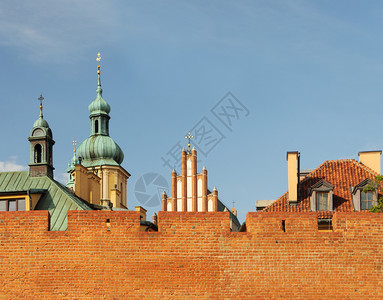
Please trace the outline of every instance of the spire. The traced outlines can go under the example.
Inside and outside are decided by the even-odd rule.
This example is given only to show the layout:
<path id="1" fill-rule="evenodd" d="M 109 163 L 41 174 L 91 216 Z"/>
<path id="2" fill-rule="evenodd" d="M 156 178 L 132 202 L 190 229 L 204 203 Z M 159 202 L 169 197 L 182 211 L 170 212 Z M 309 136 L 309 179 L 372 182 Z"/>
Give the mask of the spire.
<path id="1" fill-rule="evenodd" d="M 68 188 L 73 189 L 74 187 L 74 181 L 73 172 L 75 169 L 76 164 L 78 164 L 78 162 L 76 154 L 76 146 L 77 142 L 75 139 L 71 142 L 74 147 L 73 151 L 73 155 L 72 160 L 68 162 L 68 167 L 67 171 L 68 175 L 68 181 L 66 185 Z"/>
<path id="2" fill-rule="evenodd" d="M 77 163 L 76 148 L 77 141 L 74 139 L 72 142 L 73 147 L 74 145 L 73 154 L 73 155 L 71 163 L 71 167 L 72 166 L 74 167 Z"/>
<path id="3" fill-rule="evenodd" d="M 39 98 L 37 98 L 40 102 L 40 113 L 39 117 L 34 123 L 33 127 L 42 127 L 49 128 L 49 124 L 48 123 L 43 117 L 43 108 L 42 101 L 46 98 L 44 98 L 41 93 Z"/>
<path id="4" fill-rule="evenodd" d="M 98 82 L 96 91 L 97 95 L 95 100 L 90 104 L 88 108 L 90 112 L 90 117 L 95 116 L 97 116 L 101 114 L 106 115 L 109 119 L 110 106 L 102 97 L 101 79 L 100 76 L 101 73 L 100 68 L 100 63 L 101 57 L 99 52 L 96 59 L 98 63 L 97 70 L 98 78 Z"/>

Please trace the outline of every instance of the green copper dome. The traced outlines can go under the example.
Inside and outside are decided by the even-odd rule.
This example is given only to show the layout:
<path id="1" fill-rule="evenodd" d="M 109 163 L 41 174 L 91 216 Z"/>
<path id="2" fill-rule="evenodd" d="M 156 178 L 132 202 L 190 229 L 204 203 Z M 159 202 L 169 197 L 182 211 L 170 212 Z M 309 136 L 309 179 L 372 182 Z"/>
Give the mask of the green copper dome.
<path id="1" fill-rule="evenodd" d="M 41 114 L 39 118 L 40 119 L 38 119 L 34 122 L 33 127 L 40 127 L 49 128 L 49 124 L 48 123 L 45 119 L 44 120 Z"/>
<path id="2" fill-rule="evenodd" d="M 98 74 L 98 78 L 97 97 L 89 106 L 91 126 L 91 135 L 83 142 L 81 144 L 77 150 L 77 157 L 79 161 L 84 167 L 88 167 L 104 165 L 120 165 L 124 159 L 124 155 L 121 149 L 113 139 L 109 135 L 109 123 L 110 115 L 109 117 L 110 108 L 109 104 L 102 98 L 102 91 L 101 87 L 100 74 Z"/>
<path id="3" fill-rule="evenodd" d="M 79 147 L 77 151 L 77 156 L 80 161 L 81 158 L 81 164 L 85 167 L 104 165 L 120 165 L 124 159 L 124 155 L 120 147 L 115 143 L 111 137 L 103 135 L 95 135 L 87 138 Z"/>

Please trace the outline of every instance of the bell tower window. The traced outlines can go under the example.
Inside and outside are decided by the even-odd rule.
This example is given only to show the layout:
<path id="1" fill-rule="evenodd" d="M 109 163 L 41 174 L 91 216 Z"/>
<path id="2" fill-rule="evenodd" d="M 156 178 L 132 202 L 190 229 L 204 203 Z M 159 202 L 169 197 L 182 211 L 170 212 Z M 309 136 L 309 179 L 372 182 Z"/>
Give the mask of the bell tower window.
<path id="1" fill-rule="evenodd" d="M 42 146 L 39 144 L 38 143 L 35 147 L 34 152 L 34 162 L 37 163 L 41 163 L 42 161 Z"/>
<path id="2" fill-rule="evenodd" d="M 98 120 L 95 120 L 95 133 L 98 133 L 99 129 L 99 124 Z"/>

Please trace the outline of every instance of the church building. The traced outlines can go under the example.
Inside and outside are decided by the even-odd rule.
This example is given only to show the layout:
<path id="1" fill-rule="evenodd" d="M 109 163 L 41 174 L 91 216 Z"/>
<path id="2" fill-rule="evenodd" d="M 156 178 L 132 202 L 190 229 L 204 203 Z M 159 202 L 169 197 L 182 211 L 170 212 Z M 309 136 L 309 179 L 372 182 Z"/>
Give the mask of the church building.
<path id="1" fill-rule="evenodd" d="M 40 103 L 40 116 L 34 123 L 28 138 L 30 145 L 30 156 L 29 171 L 0 172 L 0 211 L 15 211 L 48 210 L 50 217 L 49 230 L 67 230 L 67 210 L 127 210 L 127 181 L 130 175 L 121 165 L 124 155 L 121 149 L 109 135 L 110 106 L 102 97 L 100 64 L 98 66 L 98 81 L 96 99 L 89 105 L 91 129 L 90 136 L 74 152 L 73 157 L 69 164 L 68 169 L 69 180 L 66 186 L 55 180 L 53 174 L 54 169 L 53 162 L 53 148 L 54 142 L 52 131 L 43 115 L 42 94 L 38 99 Z M 146 220 L 146 210 L 139 206 L 135 209 L 141 213 L 141 231 L 157 231 L 157 225 Z M 100 53 L 96 60 L 100 61 Z"/>

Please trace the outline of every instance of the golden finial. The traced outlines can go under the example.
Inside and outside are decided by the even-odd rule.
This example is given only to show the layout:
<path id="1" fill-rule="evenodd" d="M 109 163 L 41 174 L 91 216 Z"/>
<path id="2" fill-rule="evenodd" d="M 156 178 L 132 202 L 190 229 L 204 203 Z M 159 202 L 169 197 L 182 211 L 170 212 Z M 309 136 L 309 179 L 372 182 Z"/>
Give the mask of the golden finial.
<path id="1" fill-rule="evenodd" d="M 97 54 L 97 56 L 96 60 L 97 60 L 99 64 L 98 65 L 98 69 L 97 73 L 100 75 L 100 65 L 101 55 L 99 51 Z"/>
<path id="2" fill-rule="evenodd" d="M 74 152 L 76 152 L 76 148 L 77 142 L 75 139 L 72 141 L 72 143 L 74 147 L 73 153 Z"/>
<path id="3" fill-rule="evenodd" d="M 190 131 L 189 131 L 187 136 L 185 136 L 185 139 L 188 139 L 188 153 L 190 153 L 190 149 L 191 145 L 190 141 L 193 137 L 194 139 L 194 136 L 192 136 Z"/>

